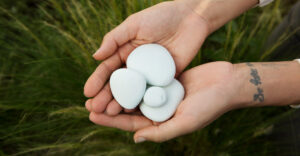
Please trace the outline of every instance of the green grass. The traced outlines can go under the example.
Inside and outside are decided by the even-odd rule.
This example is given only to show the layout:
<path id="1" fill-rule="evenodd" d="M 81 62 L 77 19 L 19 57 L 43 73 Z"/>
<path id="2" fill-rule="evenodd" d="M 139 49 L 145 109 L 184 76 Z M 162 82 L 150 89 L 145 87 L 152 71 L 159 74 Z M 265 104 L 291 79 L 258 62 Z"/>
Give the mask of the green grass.
<path id="1" fill-rule="evenodd" d="M 128 15 L 160 2 L 159 0 L 152 1 L 148 0 L 101 0 L 97 1 L 69 0 L 65 1 L 51 0 L 44 1 L 30 0 L 13 2 L 7 0 L 0 3 L 0 151 L 0 155 L 164 155 L 168 154 L 181 155 L 270 155 L 278 152 L 277 143 L 272 142 L 264 137 L 272 127 L 272 124 L 291 112 L 288 107 L 276 108 L 255 108 L 240 110 L 236 110 L 226 114 L 207 127 L 191 134 L 174 139 L 164 143 L 153 143 L 149 142 L 136 145 L 132 139 L 132 133 L 110 128 L 95 125 L 88 120 L 88 113 L 83 106 L 86 99 L 83 95 L 83 84 L 99 63 L 92 59 L 91 55 L 98 47 L 104 34 L 122 22 Z M 282 20 L 282 14 L 286 13 L 292 2 L 285 2 L 278 0 L 271 5 L 262 9 L 257 8 L 248 12 L 211 35 L 207 40 L 189 67 L 190 68 L 210 61 L 223 60 L 234 62 L 255 61 L 262 61 L 267 60 L 267 56 L 272 52 L 272 48 L 263 52 L 264 43 L 271 31 Z"/>

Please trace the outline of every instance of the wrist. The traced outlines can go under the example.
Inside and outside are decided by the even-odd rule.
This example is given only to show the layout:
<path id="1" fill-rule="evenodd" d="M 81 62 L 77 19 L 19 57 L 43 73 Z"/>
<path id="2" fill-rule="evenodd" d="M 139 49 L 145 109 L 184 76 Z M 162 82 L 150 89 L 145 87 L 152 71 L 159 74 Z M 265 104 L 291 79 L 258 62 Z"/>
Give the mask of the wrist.
<path id="1" fill-rule="evenodd" d="M 176 0 L 176 2 L 180 2 L 184 5 L 186 5 L 201 18 L 206 21 L 209 28 L 209 33 L 213 32 L 228 22 L 241 14 L 249 9 L 253 8 L 255 6 L 259 3 L 259 0 Z"/>
<path id="2" fill-rule="evenodd" d="M 286 62 L 252 63 L 248 63 L 234 64 L 233 80 L 235 88 L 235 93 L 231 101 L 232 105 L 236 108 L 248 107 L 265 106 L 282 106 L 300 103 L 300 65 L 295 61 L 286 61 Z"/>
<path id="3" fill-rule="evenodd" d="M 175 2 L 181 13 L 184 12 L 185 16 L 185 19 L 184 19 L 187 23 L 191 23 L 196 24 L 200 27 L 201 27 L 202 31 L 206 31 L 204 32 L 205 36 L 205 39 L 211 32 L 211 25 L 207 19 L 203 16 L 199 14 L 195 11 L 195 8 L 198 4 L 199 6 L 199 0 L 174 0 L 174 4 Z"/>
<path id="4" fill-rule="evenodd" d="M 230 102 L 233 108 L 240 108 L 253 106 L 253 100 L 251 96 L 251 93 L 254 92 L 255 88 L 251 87 L 248 82 L 249 82 L 249 71 L 248 67 L 244 64 L 240 63 L 242 64 L 233 64 L 233 74 L 232 79 L 235 92 Z"/>

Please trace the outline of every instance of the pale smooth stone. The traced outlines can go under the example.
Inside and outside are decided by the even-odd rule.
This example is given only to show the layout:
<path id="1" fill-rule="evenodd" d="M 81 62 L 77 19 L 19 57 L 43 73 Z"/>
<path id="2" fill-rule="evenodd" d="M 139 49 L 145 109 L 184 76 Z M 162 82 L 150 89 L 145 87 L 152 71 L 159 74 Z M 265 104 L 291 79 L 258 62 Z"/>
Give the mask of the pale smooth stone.
<path id="1" fill-rule="evenodd" d="M 145 44 L 140 46 L 133 50 L 133 51 L 128 57 L 126 63 L 127 64 L 127 68 L 133 69 L 144 75 L 146 79 L 148 84 L 155 86 L 165 86 L 169 84 L 174 78 L 176 70 L 175 64 L 173 59 L 167 49 L 162 46 L 158 44 Z"/>
<path id="2" fill-rule="evenodd" d="M 139 107 L 144 116 L 145 116 L 151 120 L 157 122 L 161 122 L 165 121 L 171 117 L 175 112 L 178 106 L 182 100 L 184 96 L 184 89 L 180 82 L 174 79 L 168 86 L 163 87 L 165 90 L 167 94 L 167 102 L 163 105 L 160 107 L 153 107 L 146 105 L 143 101 L 140 107 Z"/>
<path id="3" fill-rule="evenodd" d="M 160 87 L 152 86 L 154 87 L 150 87 L 146 90 L 143 100 L 146 105 L 153 107 L 158 107 L 163 105 L 167 100 L 167 95 L 164 89 L 165 88 Z"/>
<path id="4" fill-rule="evenodd" d="M 111 91 L 113 96 L 120 105 L 124 108 L 129 109 L 133 109 L 139 104 L 143 97 L 146 89 L 146 81 L 144 77 L 139 73 L 133 70 L 124 68 L 122 68 L 113 72 L 110 78 L 110 85 Z"/>

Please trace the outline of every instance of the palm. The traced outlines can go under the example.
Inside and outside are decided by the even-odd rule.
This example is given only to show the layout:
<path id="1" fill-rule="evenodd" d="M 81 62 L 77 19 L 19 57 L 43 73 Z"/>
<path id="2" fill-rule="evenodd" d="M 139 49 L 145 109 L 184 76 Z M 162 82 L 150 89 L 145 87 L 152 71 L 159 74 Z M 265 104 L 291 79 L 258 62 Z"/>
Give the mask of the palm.
<path id="1" fill-rule="evenodd" d="M 100 113 L 104 111 L 111 115 L 116 115 L 122 110 L 118 103 L 113 98 L 111 94 L 109 85 L 106 83 L 112 72 L 122 66 L 133 49 L 140 45 L 148 43 L 157 43 L 163 45 L 169 50 L 175 61 L 177 71 L 177 75 L 182 72 L 184 68 L 188 65 L 196 54 L 207 34 L 207 26 L 205 21 L 187 7 L 183 5 L 179 5 L 175 2 L 165 2 L 144 10 L 129 17 L 121 24 L 105 36 L 99 52 L 94 55 L 95 58 L 103 61 L 97 68 L 87 81 L 84 90 L 85 96 L 94 97 L 86 102 L 87 107 L 92 111 Z"/>
<path id="2" fill-rule="evenodd" d="M 192 124 L 191 131 L 202 127 L 209 123 L 229 109 L 231 109 L 225 104 L 229 103 L 231 93 L 229 91 L 233 90 L 231 85 L 232 79 L 232 74 L 233 70 L 232 68 L 232 64 L 225 62 L 215 62 L 202 65 L 194 68 L 183 73 L 180 79 L 185 89 L 185 98 L 179 106 L 173 118 L 182 118 L 183 124 L 188 124 L 185 126 L 190 127 Z"/>
<path id="3" fill-rule="evenodd" d="M 147 9 L 129 18 L 128 21 L 131 22 L 135 21 L 137 28 L 136 38 L 131 41 L 132 45 L 135 47 L 142 44 L 149 43 L 157 43 L 162 45 L 166 47 L 171 53 L 174 59 L 177 66 L 177 71 L 180 72 L 187 66 L 196 54 L 205 38 L 207 34 L 207 30 L 206 23 L 195 13 L 185 6 L 179 6 L 178 4 L 171 2 L 163 3 Z"/>
<path id="4" fill-rule="evenodd" d="M 135 138 L 140 136 L 147 137 L 147 140 L 158 141 L 164 141 L 180 135 L 182 135 L 203 127 L 214 120 L 219 116 L 232 108 L 228 105 L 230 98 L 233 94 L 234 88 L 230 85 L 233 81 L 232 74 L 233 71 L 232 64 L 225 62 L 217 62 L 203 65 L 194 68 L 183 73 L 180 79 L 185 89 L 185 98 L 180 104 L 174 116 L 169 120 L 163 123 L 155 123 L 141 115 L 125 114 L 120 114 L 116 116 L 111 116 L 104 114 L 97 114 L 92 112 L 90 115 L 90 120 L 98 124 L 111 127 L 114 127 L 129 131 L 136 131 Z"/>

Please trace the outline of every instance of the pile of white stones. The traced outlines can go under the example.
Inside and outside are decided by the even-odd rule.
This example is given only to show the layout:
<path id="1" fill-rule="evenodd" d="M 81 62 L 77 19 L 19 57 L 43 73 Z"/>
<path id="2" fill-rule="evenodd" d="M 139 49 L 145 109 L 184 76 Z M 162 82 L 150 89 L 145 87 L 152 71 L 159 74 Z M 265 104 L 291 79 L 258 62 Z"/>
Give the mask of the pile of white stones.
<path id="1" fill-rule="evenodd" d="M 153 121 L 160 122 L 167 120 L 175 113 L 177 107 L 184 97 L 184 89 L 180 82 L 174 78 L 176 71 L 176 69 L 174 61 L 167 49 L 160 45 L 156 44 L 144 44 L 144 45 L 137 47 L 128 57 L 126 62 L 127 68 L 122 68 L 113 72 L 110 79 L 110 85 L 113 96 L 122 107 L 128 109 L 133 109 L 139 105 L 140 111 L 148 118 Z"/>

